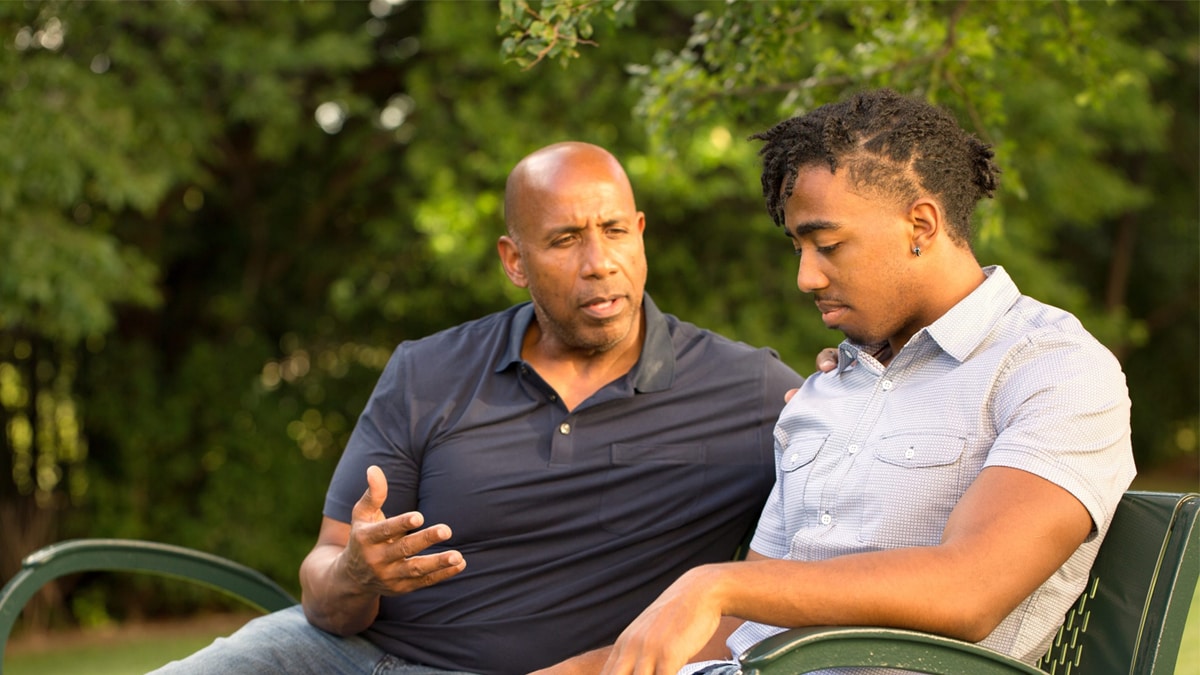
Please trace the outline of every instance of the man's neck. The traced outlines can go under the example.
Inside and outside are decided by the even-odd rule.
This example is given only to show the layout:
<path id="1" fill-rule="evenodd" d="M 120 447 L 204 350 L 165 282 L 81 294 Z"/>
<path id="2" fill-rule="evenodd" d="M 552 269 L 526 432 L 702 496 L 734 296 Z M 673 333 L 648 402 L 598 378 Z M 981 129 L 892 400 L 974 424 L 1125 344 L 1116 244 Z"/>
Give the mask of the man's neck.
<path id="1" fill-rule="evenodd" d="M 568 410 L 572 410 L 609 383 L 627 374 L 636 364 L 641 355 L 645 331 L 643 318 L 633 333 L 609 350 L 583 350 L 571 348 L 560 343 L 548 343 L 535 322 L 530 327 L 527 333 L 521 355 L 555 391 Z"/>

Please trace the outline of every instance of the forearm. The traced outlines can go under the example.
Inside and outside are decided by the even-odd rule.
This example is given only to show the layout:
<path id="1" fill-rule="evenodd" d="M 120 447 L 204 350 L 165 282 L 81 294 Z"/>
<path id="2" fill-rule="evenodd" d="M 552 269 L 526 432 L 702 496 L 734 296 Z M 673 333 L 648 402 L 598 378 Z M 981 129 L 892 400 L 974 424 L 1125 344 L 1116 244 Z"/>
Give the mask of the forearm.
<path id="1" fill-rule="evenodd" d="M 344 572 L 341 562 L 342 547 L 335 546 L 318 546 L 311 551 L 300 567 L 300 579 L 302 591 L 302 605 L 309 623 L 323 630 L 340 635 L 351 635 L 360 632 L 370 626 L 378 613 L 380 595 L 356 583 Z"/>
<path id="2" fill-rule="evenodd" d="M 766 560 L 754 553 L 748 562 L 699 568 L 695 575 L 714 574 L 712 579 L 692 579 L 694 593 L 710 593 L 717 612 L 784 627 L 815 625 L 881 625 L 915 629 L 975 641 L 983 638 L 1063 564 L 1087 537 L 1092 522 L 1085 508 L 1071 494 L 1048 481 L 1019 470 L 997 467 L 985 469 L 960 501 L 946 525 L 940 545 L 904 548 L 850 555 L 814 562 Z"/>
<path id="3" fill-rule="evenodd" d="M 1018 601 L 1010 594 L 988 593 L 986 581 L 950 571 L 957 568 L 945 560 L 955 552 L 932 547 L 843 556 L 829 561 L 809 562 L 770 560 L 716 565 L 697 569 L 683 581 L 691 587 L 691 593 L 709 595 L 721 614 L 770 625 L 793 627 L 820 625 L 871 625 L 907 628 L 975 641 L 987 635 Z"/>

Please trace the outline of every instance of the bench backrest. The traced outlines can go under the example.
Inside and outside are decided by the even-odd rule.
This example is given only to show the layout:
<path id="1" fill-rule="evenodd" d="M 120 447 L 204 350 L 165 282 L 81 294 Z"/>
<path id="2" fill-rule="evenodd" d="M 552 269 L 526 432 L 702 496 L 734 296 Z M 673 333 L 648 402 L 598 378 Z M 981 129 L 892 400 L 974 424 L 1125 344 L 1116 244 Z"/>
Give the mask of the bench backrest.
<path id="1" fill-rule="evenodd" d="M 1045 672 L 1061 675 L 1072 673 L 1167 675 L 1173 674 L 1187 616 L 1200 572 L 1200 530 L 1196 529 L 1200 495 L 1130 491 L 1123 496 L 1092 569 L 1088 586 L 1066 618 L 1052 646 L 1039 665 Z"/>

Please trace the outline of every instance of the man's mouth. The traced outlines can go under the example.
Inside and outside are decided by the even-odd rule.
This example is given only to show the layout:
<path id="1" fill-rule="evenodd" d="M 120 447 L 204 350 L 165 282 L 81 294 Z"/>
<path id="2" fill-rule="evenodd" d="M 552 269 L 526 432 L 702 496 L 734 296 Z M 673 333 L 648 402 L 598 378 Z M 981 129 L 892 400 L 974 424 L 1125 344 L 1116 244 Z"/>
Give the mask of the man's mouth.
<path id="1" fill-rule="evenodd" d="M 835 325 L 838 321 L 848 310 L 847 306 L 839 302 L 827 300 L 817 300 L 815 303 L 821 314 L 823 322 L 828 326 Z"/>
<path id="2" fill-rule="evenodd" d="M 615 315 L 621 311 L 624 299 L 622 295 L 614 295 L 610 296 L 605 296 L 595 297 L 588 300 L 581 305 L 584 312 L 596 318 L 606 319 Z"/>

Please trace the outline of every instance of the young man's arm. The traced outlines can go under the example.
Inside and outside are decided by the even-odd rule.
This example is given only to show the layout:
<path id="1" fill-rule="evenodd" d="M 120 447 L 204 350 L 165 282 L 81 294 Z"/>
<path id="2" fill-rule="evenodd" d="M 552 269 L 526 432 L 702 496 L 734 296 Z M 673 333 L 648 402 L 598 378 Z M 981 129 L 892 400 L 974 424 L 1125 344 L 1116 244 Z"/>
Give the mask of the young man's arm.
<path id="1" fill-rule="evenodd" d="M 784 627 L 819 625 L 877 625 L 915 629 L 973 641 L 981 640 L 1072 555 L 1092 531 L 1092 520 L 1086 508 L 1066 490 L 1033 474 L 1005 467 L 989 467 L 980 474 L 952 512 L 939 545 L 848 555 L 817 562 L 764 559 L 704 566 L 689 571 L 671 586 L 623 632 L 606 661 L 605 674 L 675 673 L 714 634 L 724 615 Z"/>

